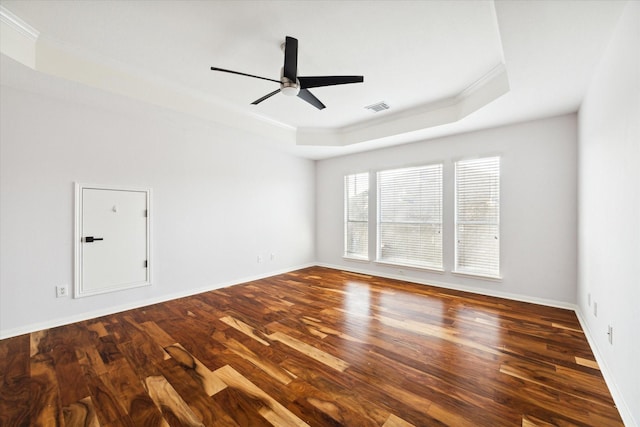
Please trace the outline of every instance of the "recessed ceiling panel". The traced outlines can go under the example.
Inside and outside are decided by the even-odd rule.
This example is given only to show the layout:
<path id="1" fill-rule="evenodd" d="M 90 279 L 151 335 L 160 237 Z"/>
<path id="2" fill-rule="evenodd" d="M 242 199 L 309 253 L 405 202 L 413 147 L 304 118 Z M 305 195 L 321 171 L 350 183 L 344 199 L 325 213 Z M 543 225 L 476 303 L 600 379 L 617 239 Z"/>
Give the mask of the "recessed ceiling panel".
<path id="1" fill-rule="evenodd" d="M 482 1 L 433 2 L 429 1 L 284 1 L 48 1 L 4 1 L 3 5 L 39 30 L 43 37 L 103 59 L 131 67 L 150 78 L 187 88 L 205 98 L 219 100 L 292 127 L 338 128 L 372 118 L 366 106 L 384 99 L 396 112 L 409 109 L 456 95 L 502 62 L 502 50 L 492 2 Z M 311 91 L 328 107 L 322 112 L 295 98 L 276 96 L 253 107 L 251 102 L 279 87 L 274 83 L 209 71 L 214 66 L 279 79 L 284 56 L 279 46 L 287 35 L 299 38 L 299 75 L 335 75 L 354 74 L 366 76 L 363 84 L 316 88 Z"/>
<path id="2" fill-rule="evenodd" d="M 92 97 L 129 98 L 233 127 L 295 150 L 300 155 L 317 159 L 576 111 L 626 2 L 614 0 L 538 1 L 443 0 L 415 1 L 309 1 L 73 0 L 0 0 L 0 28 L 2 32 L 2 85 L 21 82 L 28 87 L 58 88 L 68 96 L 69 88 L 93 87 Z M 287 35 L 299 39 L 298 75 L 364 75 L 364 83 L 315 88 L 311 91 L 328 107 L 321 111 L 299 99 L 278 94 L 255 106 L 250 103 L 278 88 L 278 83 L 212 71 L 213 66 L 279 80 L 283 59 L 281 45 Z M 376 113 L 366 107 L 383 101 L 389 108 Z M 6 60 L 5 56 L 29 68 L 19 67 Z"/>

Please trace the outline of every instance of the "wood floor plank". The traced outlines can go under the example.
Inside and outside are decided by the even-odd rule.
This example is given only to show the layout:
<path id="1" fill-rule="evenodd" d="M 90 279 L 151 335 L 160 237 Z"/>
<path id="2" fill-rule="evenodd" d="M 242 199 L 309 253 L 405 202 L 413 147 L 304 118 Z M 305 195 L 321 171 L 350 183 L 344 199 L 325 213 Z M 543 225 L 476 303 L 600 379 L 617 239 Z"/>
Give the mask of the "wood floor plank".
<path id="1" fill-rule="evenodd" d="M 313 390 L 320 390 L 326 394 L 320 394 L 312 393 L 308 395 L 301 393 L 305 400 L 316 396 L 328 402 L 337 402 L 348 407 L 343 413 L 364 411 L 365 413 L 355 417 L 355 422 L 340 423 L 337 425 L 382 425 L 388 417 L 389 413 L 401 413 L 406 419 L 415 421 L 418 425 L 438 426 L 443 424 L 425 413 L 421 407 L 417 410 L 398 399 L 402 396 L 391 395 L 381 389 L 380 385 L 384 380 L 384 376 L 376 376 L 363 381 L 356 378 L 347 377 L 339 374 L 328 375 L 324 372 L 316 370 L 298 362 L 295 358 L 287 359 L 285 366 L 297 375 L 298 379 L 290 384 L 295 385 L 302 382 L 311 386 Z M 331 413 L 322 418 L 313 417 L 317 420 L 328 420 L 317 425 L 336 425 Z M 309 386 L 305 385 L 304 390 Z M 301 396 L 298 401 L 302 400 Z"/>
<path id="2" fill-rule="evenodd" d="M 181 345 L 177 343 L 176 344 L 170 345 L 164 348 L 167 353 L 177 362 L 200 384 L 207 395 L 212 396 L 218 392 L 226 388 L 226 384 L 196 358 L 192 355 Z"/>
<path id="3" fill-rule="evenodd" d="M 599 370 L 599 366 L 595 360 L 591 360 L 576 356 L 574 357 L 576 364 L 588 367 Z"/>
<path id="4" fill-rule="evenodd" d="M 606 406 L 612 406 L 613 402 L 607 392 L 603 395 L 604 391 L 598 389 L 597 385 L 599 382 L 598 378 L 586 375 L 578 371 L 568 369 L 561 366 L 546 366 L 528 361 L 516 361 L 518 362 L 507 361 L 501 365 L 500 372 L 509 375 L 555 390 L 589 401 L 597 405 L 602 404 Z"/>
<path id="5" fill-rule="evenodd" d="M 238 341 L 232 338 L 228 338 L 224 332 L 220 331 L 213 335 L 213 337 L 224 344 L 229 350 L 258 367 L 274 379 L 285 385 L 289 384 L 295 377 L 294 375 L 267 359 L 263 358 Z"/>
<path id="6" fill-rule="evenodd" d="M 63 416 L 59 393 L 59 388 L 55 370 L 54 362 L 49 355 L 38 354 L 31 359 L 30 367 L 31 385 L 29 395 L 30 399 L 29 403 L 30 407 L 30 425 L 60 425 L 63 421 Z"/>
<path id="7" fill-rule="evenodd" d="M 549 423 L 545 421 L 529 415 L 525 415 L 522 419 L 522 423 L 521 426 L 524 427 L 555 427 L 554 424 Z"/>
<path id="8" fill-rule="evenodd" d="M 28 426 L 30 422 L 31 401 L 30 356 L 30 336 L 27 334 L 0 341 L 0 425 Z"/>
<path id="9" fill-rule="evenodd" d="M 383 316 L 376 316 L 376 318 L 388 326 L 391 326 L 417 333 L 431 336 L 448 341 L 454 344 L 464 346 L 494 355 L 499 355 L 502 354 L 491 345 L 483 344 L 450 331 L 448 328 L 440 326 L 435 326 L 409 320 L 400 322 L 394 321 L 387 317 Z"/>
<path id="10" fill-rule="evenodd" d="M 100 427 L 100 424 L 92 402 L 91 397 L 88 396 L 63 408 L 64 422 L 66 427 Z"/>
<path id="11" fill-rule="evenodd" d="M 130 426 L 134 425 L 127 411 L 123 397 L 119 394 L 118 389 L 112 385 L 112 379 L 108 373 L 100 376 L 87 376 L 87 381 L 91 398 L 97 415 L 101 425 L 106 425 L 113 423 Z"/>
<path id="12" fill-rule="evenodd" d="M 252 398 L 241 391 L 231 387 L 228 387 L 211 398 L 232 417 L 234 422 L 239 426 L 244 427 L 269 427 L 273 425 L 259 413 L 259 409 L 263 406 L 257 403 Z"/>
<path id="13" fill-rule="evenodd" d="M 355 425 L 362 427 L 377 427 L 383 424 L 388 418 L 389 412 L 379 405 L 356 392 L 351 388 L 341 387 L 336 383 L 332 383 L 325 377 L 320 381 L 315 381 L 314 375 L 310 375 L 298 378 L 290 384 L 297 406 L 302 408 L 304 413 L 310 413 L 315 415 L 312 419 L 325 421 L 320 425 L 330 425 L 335 424 L 348 426 Z"/>
<path id="14" fill-rule="evenodd" d="M 140 393 L 132 398 L 129 410 L 129 415 L 135 426 L 146 427 L 170 427 L 168 423 L 163 416 L 160 410 L 155 403 L 147 393 L 141 394 Z"/>
<path id="15" fill-rule="evenodd" d="M 145 379 L 145 385 L 150 397 L 154 401 L 165 417 L 171 426 L 200 427 L 204 427 L 202 420 L 197 417 L 169 382 L 162 376 L 150 376 Z"/>
<path id="16" fill-rule="evenodd" d="M 391 414 L 382 427 L 415 427 L 414 425 L 403 420 L 401 418 Z"/>
<path id="17" fill-rule="evenodd" d="M 90 371 L 94 375 L 101 375 L 106 374 L 108 370 L 96 348 L 94 346 L 86 345 L 76 348 L 76 356 L 79 365 L 85 372 Z"/>
<path id="18" fill-rule="evenodd" d="M 331 396 L 322 397 L 320 393 L 314 393 L 314 395 L 305 397 L 304 402 L 309 406 L 313 408 L 323 415 L 323 419 L 342 425 L 353 425 L 354 423 L 361 427 L 372 426 L 379 426 L 380 424 L 374 421 L 370 414 L 354 411 L 353 408 L 345 404 L 343 400 L 334 398 Z M 303 399 L 298 399 L 298 404 Z"/>
<path id="19" fill-rule="evenodd" d="M 264 345 L 268 346 L 271 344 L 262 338 L 260 336 L 256 329 L 240 320 L 234 318 L 230 316 L 226 316 L 219 319 L 222 320 L 221 321 L 252 338 Z"/>
<path id="20" fill-rule="evenodd" d="M 456 426 L 490 427 L 513 426 L 619 426 L 623 424 L 578 320 L 572 311 L 319 267 L 311 267 L 204 293 L 0 341 L 0 426 L 65 425 L 153 427 L 184 426 L 230 427 L 293 426 L 356 426 L 361 427 Z"/>
<path id="21" fill-rule="evenodd" d="M 37 354 L 47 352 L 45 351 L 41 351 L 40 347 L 40 343 L 48 334 L 49 330 L 40 330 L 42 331 L 37 331 L 28 335 L 30 340 L 30 357 L 36 356 Z"/>
<path id="22" fill-rule="evenodd" d="M 275 332 L 267 336 L 272 340 L 280 342 L 303 354 L 332 368 L 342 372 L 349 367 L 348 363 L 334 356 L 290 336 L 280 332 Z"/>
<path id="23" fill-rule="evenodd" d="M 147 377 L 152 376 L 160 375 L 160 372 L 156 364 L 163 360 L 165 360 L 163 354 L 158 355 L 159 349 L 155 344 L 146 348 L 145 347 L 145 340 L 134 339 L 132 342 L 123 343 L 119 345 L 128 363 L 135 373 L 139 381 L 144 382 Z"/>
<path id="24" fill-rule="evenodd" d="M 103 337 L 107 335 L 108 335 L 108 333 L 103 323 L 99 321 L 95 321 L 97 322 L 90 322 L 86 323 L 86 326 L 89 331 L 91 331 L 96 334 L 97 337 Z"/>
<path id="25" fill-rule="evenodd" d="M 225 426 L 238 426 L 218 403 L 208 395 L 200 382 L 189 374 L 186 369 L 172 358 L 163 362 L 160 368 L 163 376 L 166 378 L 176 391 L 197 417 L 206 427 Z M 226 385 L 220 391 L 227 389 Z"/>
<path id="26" fill-rule="evenodd" d="M 300 321 L 309 327 L 321 332 L 324 336 L 323 338 L 330 335 L 345 340 L 365 344 L 367 343 L 367 341 L 352 336 L 323 324 L 321 320 L 309 317 L 310 316 L 304 316 L 300 318 Z"/>
<path id="27" fill-rule="evenodd" d="M 272 425 L 286 427 L 290 426 L 301 427 L 309 427 L 309 425 L 283 406 L 269 395 L 257 387 L 234 369 L 228 365 L 216 370 L 215 373 L 229 386 L 244 393 L 261 402 L 262 406 L 259 410 L 262 416 L 269 415 L 265 417 L 268 421 L 276 420 L 279 422 Z"/>

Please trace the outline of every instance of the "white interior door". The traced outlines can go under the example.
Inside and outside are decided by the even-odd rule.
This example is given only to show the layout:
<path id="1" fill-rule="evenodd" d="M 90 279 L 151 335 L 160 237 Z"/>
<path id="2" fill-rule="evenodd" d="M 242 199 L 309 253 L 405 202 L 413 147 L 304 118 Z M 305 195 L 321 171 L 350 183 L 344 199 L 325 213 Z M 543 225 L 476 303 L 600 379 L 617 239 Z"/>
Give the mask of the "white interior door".
<path id="1" fill-rule="evenodd" d="M 149 208 L 150 194 L 149 190 L 98 188 L 94 186 L 78 186 L 76 194 L 79 219 L 76 229 L 76 297 L 91 295 L 150 284 L 149 233 Z"/>

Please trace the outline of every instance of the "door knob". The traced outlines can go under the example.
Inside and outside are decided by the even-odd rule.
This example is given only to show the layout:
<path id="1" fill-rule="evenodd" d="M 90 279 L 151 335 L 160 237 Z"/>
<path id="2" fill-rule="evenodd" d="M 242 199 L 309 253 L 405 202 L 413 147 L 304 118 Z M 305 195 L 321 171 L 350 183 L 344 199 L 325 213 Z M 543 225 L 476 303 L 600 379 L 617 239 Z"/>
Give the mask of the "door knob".
<path id="1" fill-rule="evenodd" d="M 84 241 L 87 243 L 104 240 L 103 238 L 98 238 L 91 236 L 86 236 L 85 238 L 84 236 Z"/>

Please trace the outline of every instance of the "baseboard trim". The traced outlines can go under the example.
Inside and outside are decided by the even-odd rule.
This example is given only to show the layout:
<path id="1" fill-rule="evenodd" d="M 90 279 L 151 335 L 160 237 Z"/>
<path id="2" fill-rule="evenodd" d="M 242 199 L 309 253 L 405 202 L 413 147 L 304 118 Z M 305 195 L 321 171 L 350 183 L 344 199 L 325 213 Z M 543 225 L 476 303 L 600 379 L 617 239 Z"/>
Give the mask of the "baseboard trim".
<path id="1" fill-rule="evenodd" d="M 577 317 L 600 369 L 625 426 L 636 426 L 640 425 L 634 419 L 629 406 L 623 397 L 618 388 L 613 375 L 607 364 L 605 359 L 601 352 L 585 318 L 584 314 L 578 305 L 575 311 Z"/>
<path id="2" fill-rule="evenodd" d="M 577 306 L 571 303 L 560 301 L 529 296 L 518 294 L 507 293 L 484 288 L 480 289 L 468 286 L 463 286 L 455 284 L 429 280 L 422 280 L 418 278 L 391 274 L 364 269 L 354 268 L 324 263 L 317 263 L 318 266 L 355 273 L 381 277 L 419 284 L 433 286 L 441 288 L 467 292 L 475 294 L 496 297 L 522 302 L 537 304 L 552 307 L 566 309 L 575 311 Z"/>
<path id="3" fill-rule="evenodd" d="M 313 266 L 318 266 L 356 273 L 399 280 L 477 294 L 498 297 L 518 301 L 539 304 L 553 307 L 576 310 L 576 305 L 563 302 L 500 292 L 491 291 L 486 289 L 481 290 L 466 286 L 461 286 L 453 284 L 423 280 L 409 277 L 356 268 L 347 268 L 343 266 L 324 263 L 308 263 L 293 267 L 219 283 L 178 293 L 174 293 L 155 298 L 114 306 L 100 310 L 91 311 L 43 322 L 35 323 L 12 329 L 0 330 L 0 339 L 4 339 L 41 330 L 62 326 L 103 316 L 190 296 L 209 291 L 269 277 Z"/>
<path id="4" fill-rule="evenodd" d="M 136 302 L 114 306 L 101 310 L 97 310 L 86 312 L 71 316 L 56 319 L 44 322 L 35 323 L 16 328 L 4 330 L 0 330 L 0 339 L 5 339 L 29 333 L 66 325 L 77 322 L 84 321 L 133 309 L 139 308 L 165 302 L 206 292 L 239 284 L 267 278 L 275 275 L 282 274 L 301 269 L 316 266 L 315 262 L 257 275 L 250 276 L 219 283 L 182 292 L 165 295 Z"/>

